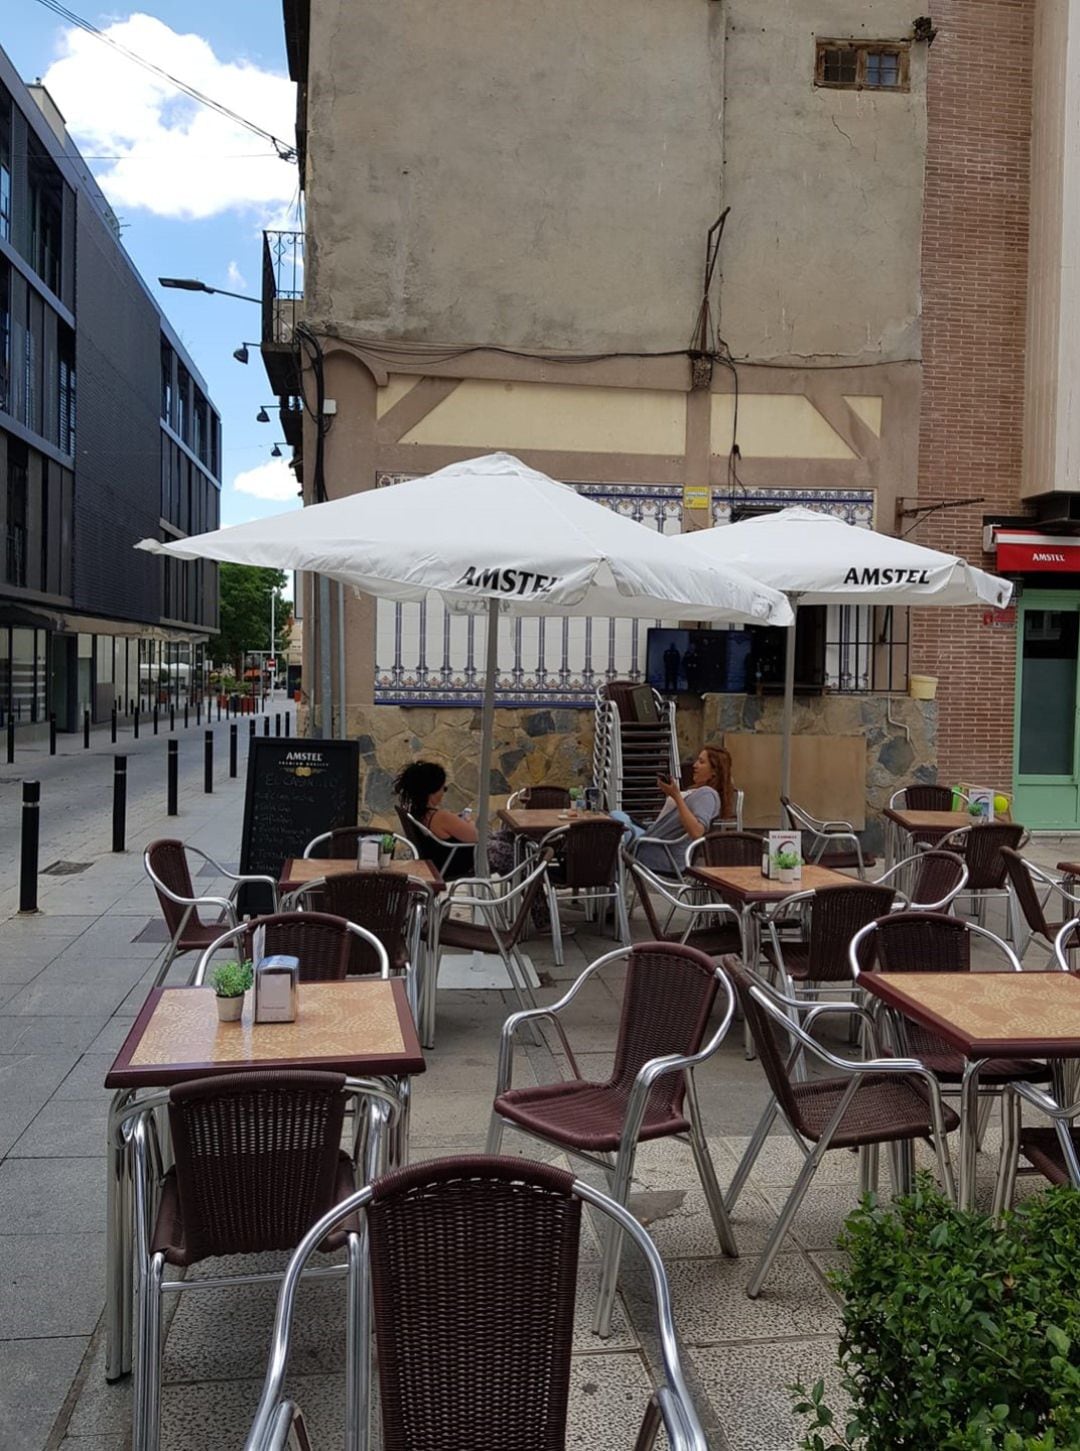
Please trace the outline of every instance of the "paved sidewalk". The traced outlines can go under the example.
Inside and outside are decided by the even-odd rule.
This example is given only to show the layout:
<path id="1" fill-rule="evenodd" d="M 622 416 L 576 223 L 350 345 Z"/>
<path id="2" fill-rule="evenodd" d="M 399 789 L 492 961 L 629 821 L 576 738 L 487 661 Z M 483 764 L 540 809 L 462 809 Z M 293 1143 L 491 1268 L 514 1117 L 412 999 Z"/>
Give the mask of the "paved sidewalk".
<path id="1" fill-rule="evenodd" d="M 103 1329 L 105 1073 L 145 995 L 161 945 L 136 939 L 158 908 L 141 870 L 141 846 L 154 835 L 177 834 L 230 863 L 237 860 L 243 801 L 243 745 L 239 779 L 228 781 L 223 736 L 213 797 L 201 793 L 201 752 L 182 780 L 180 818 L 165 818 L 163 792 L 133 804 L 125 856 L 109 853 L 109 798 L 71 802 L 79 830 L 50 837 L 58 856 L 90 864 L 78 875 L 42 877 L 41 914 L 18 919 L 11 856 L 0 874 L 0 1446 L 5 1451 L 122 1451 L 129 1446 L 130 1385 L 103 1382 Z M 739 1205 L 735 1226 L 743 1258 L 721 1260 L 687 1147 L 675 1144 L 644 1147 L 638 1159 L 635 1208 L 655 1237 L 668 1268 L 691 1384 L 712 1445 L 724 1451 L 794 1451 L 800 1442 L 785 1385 L 831 1373 L 838 1324 L 837 1303 L 825 1280 L 842 1218 L 855 1204 L 855 1160 L 836 1153 L 825 1164 L 759 1302 L 747 1301 L 742 1286 L 798 1168 L 797 1149 L 780 1136 L 771 1140 Z M 162 1422 L 164 1451 L 241 1446 L 259 1388 L 272 1315 L 273 1292 L 260 1288 L 184 1299 L 171 1324 L 166 1342 Z M 494 1081 L 499 1028 L 509 1008 L 508 995 L 496 991 L 440 993 L 437 1046 L 415 1087 L 412 1150 L 414 1158 L 482 1148 Z M 596 1279 L 596 1242 L 589 1237 L 573 1372 L 572 1447 L 631 1446 L 655 1353 L 639 1269 L 627 1266 L 613 1336 L 601 1343 L 587 1329 Z M 341 1447 L 343 1289 L 326 1284 L 306 1295 L 306 1312 L 289 1387 L 308 1415 L 314 1450 Z M 700 1075 L 703 1109 L 721 1182 L 728 1182 L 765 1100 L 761 1066 L 744 1061 L 740 1034 L 733 1032 L 717 1060 Z M 617 981 L 588 988 L 569 1027 L 585 1072 L 604 1069 L 618 1016 Z M 589 935 L 583 923 L 567 944 L 567 966 L 555 969 L 541 944 L 529 945 L 550 1001 L 610 941 Z M 522 1054 L 520 1082 L 547 1081 L 559 1073 L 560 1059 L 546 1046 Z M 1039 839 L 1033 855 L 1049 864 L 1078 850 L 1076 840 Z M 506 1150 L 536 1154 L 536 1147 L 508 1132 Z"/>

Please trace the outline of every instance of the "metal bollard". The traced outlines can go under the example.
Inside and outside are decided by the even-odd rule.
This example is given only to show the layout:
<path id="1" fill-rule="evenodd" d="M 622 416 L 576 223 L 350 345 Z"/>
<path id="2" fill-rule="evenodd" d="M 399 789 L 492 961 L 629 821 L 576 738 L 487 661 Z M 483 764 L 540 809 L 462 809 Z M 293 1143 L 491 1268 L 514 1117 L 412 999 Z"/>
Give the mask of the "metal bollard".
<path id="1" fill-rule="evenodd" d="M 57 731 L 55 714 L 51 714 L 49 718 L 50 736 L 50 741 L 49 752 L 50 756 L 56 756 L 56 743 Z"/>
<path id="2" fill-rule="evenodd" d="M 83 717 L 83 749 L 89 749 L 90 745 L 90 714 L 89 710 L 84 710 Z"/>
<path id="3" fill-rule="evenodd" d="M 196 699 L 196 724 L 201 726 L 202 714 L 202 700 L 200 695 Z"/>
<path id="4" fill-rule="evenodd" d="M 117 711 L 115 706 L 111 709 L 110 726 L 111 744 L 115 745 L 117 740 Z"/>
<path id="5" fill-rule="evenodd" d="M 178 741 L 170 740 L 167 744 L 167 815 L 172 816 L 178 815 Z"/>
<path id="6" fill-rule="evenodd" d="M 153 708 L 152 716 L 153 726 L 153 734 L 156 736 L 159 730 L 159 709 L 156 703 Z"/>
<path id="7" fill-rule="evenodd" d="M 254 738 L 256 734 L 256 723 L 253 718 L 249 720 L 249 737 Z"/>
<path id="8" fill-rule="evenodd" d="M 189 722 L 188 715 L 188 704 L 185 700 L 183 716 L 183 723 L 185 731 L 188 727 Z"/>
<path id="9" fill-rule="evenodd" d="M 282 718 L 280 713 L 275 713 L 275 729 L 274 733 L 276 737 L 280 737 L 282 733 Z"/>
<path id="10" fill-rule="evenodd" d="M 133 736 L 138 741 L 140 733 L 140 709 L 136 707 L 133 714 Z"/>
<path id="11" fill-rule="evenodd" d="M 175 730 L 175 706 L 171 704 L 170 707 L 170 718 L 169 727 L 171 733 Z"/>
<path id="12" fill-rule="evenodd" d="M 204 794 L 213 794 L 213 758 L 214 734 L 212 730 L 206 730 L 204 737 Z"/>
<path id="13" fill-rule="evenodd" d="M 20 882 L 20 913 L 37 912 L 38 857 L 40 820 L 40 782 L 27 780 L 23 782 L 22 805 Z"/>
<path id="14" fill-rule="evenodd" d="M 7 725 L 7 764 L 13 764 L 15 757 L 15 724 L 14 717 L 9 714 Z"/>
<path id="15" fill-rule="evenodd" d="M 238 773 L 237 763 L 238 749 L 238 727 L 235 723 L 230 725 L 229 736 L 229 778 L 236 778 Z"/>
<path id="16" fill-rule="evenodd" d="M 290 711 L 285 711 L 285 734 L 287 737 L 291 735 L 291 720 Z"/>
<path id="17" fill-rule="evenodd" d="M 122 854 L 125 850 L 126 826 L 127 756 L 117 755 L 114 759 L 112 842 L 112 852 Z"/>
<path id="18" fill-rule="evenodd" d="M 268 714 L 264 716 L 263 729 L 263 735 L 268 738 L 270 734 L 270 719 Z"/>
<path id="19" fill-rule="evenodd" d="M 220 724 L 222 717 L 221 700 L 219 695 L 217 702 L 217 720 Z"/>

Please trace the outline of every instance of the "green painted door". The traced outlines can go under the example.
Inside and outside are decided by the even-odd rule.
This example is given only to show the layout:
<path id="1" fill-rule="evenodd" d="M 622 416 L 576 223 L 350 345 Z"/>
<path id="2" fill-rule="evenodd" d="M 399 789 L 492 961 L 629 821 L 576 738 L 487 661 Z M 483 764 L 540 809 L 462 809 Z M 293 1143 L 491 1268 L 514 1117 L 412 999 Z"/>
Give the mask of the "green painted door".
<path id="1" fill-rule="evenodd" d="M 1029 828 L 1078 828 L 1080 820 L 1080 593 L 1025 592 L 1019 607 L 1015 747 L 1015 796 L 1012 816 Z"/>

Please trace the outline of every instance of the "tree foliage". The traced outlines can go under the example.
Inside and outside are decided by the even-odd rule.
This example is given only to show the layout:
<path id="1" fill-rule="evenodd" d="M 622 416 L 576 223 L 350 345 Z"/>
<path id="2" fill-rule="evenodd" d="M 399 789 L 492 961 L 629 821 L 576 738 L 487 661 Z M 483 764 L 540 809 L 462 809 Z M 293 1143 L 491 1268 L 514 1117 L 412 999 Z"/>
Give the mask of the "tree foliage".
<path id="1" fill-rule="evenodd" d="M 220 609 L 220 628 L 218 636 L 210 641 L 208 649 L 215 666 L 230 666 L 238 676 L 242 673 L 245 651 L 266 651 L 269 646 L 271 622 L 271 595 L 275 597 L 275 650 L 281 655 L 288 648 L 291 604 L 283 595 L 287 577 L 283 571 L 222 562 L 219 569 Z"/>

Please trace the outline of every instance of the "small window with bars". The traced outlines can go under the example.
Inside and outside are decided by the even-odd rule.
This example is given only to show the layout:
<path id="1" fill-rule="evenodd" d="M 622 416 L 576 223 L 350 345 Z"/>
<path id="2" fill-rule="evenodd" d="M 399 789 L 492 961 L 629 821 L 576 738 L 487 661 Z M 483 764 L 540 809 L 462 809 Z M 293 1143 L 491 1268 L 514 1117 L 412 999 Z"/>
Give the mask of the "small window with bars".
<path id="1" fill-rule="evenodd" d="M 909 45 L 905 42 L 859 42 L 847 40 L 817 40 L 816 45 L 815 85 L 827 88 L 905 91 L 909 90 Z"/>

